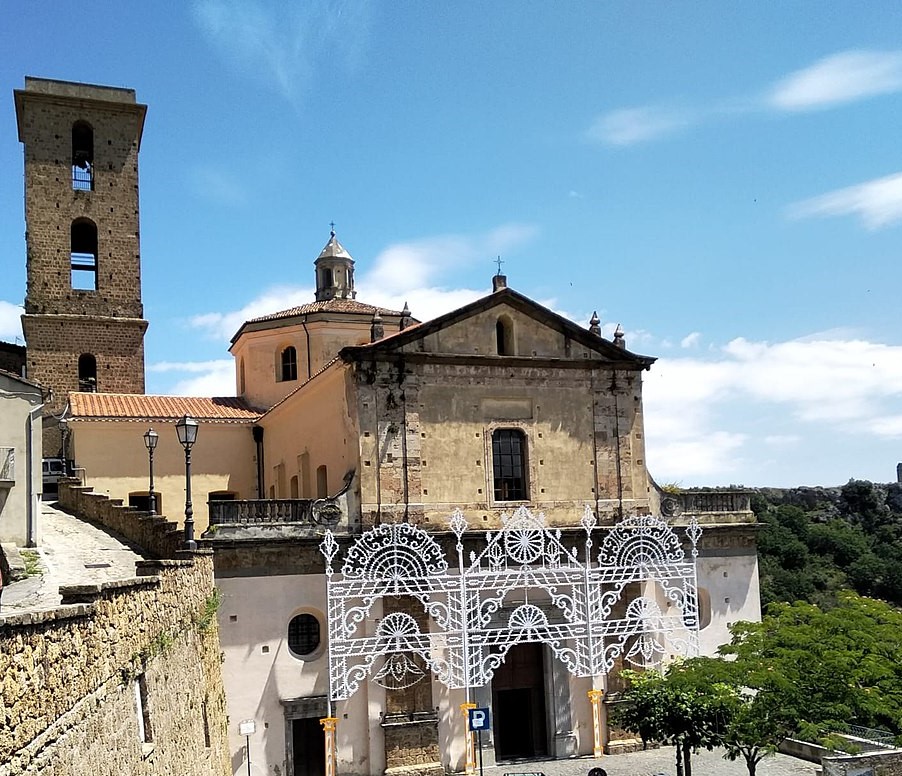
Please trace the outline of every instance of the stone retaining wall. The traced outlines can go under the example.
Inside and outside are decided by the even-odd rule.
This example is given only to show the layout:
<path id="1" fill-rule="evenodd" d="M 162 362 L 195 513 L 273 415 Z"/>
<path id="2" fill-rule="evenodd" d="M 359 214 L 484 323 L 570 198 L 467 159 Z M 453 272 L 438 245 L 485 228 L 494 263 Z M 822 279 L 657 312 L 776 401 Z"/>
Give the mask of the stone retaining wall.
<path id="1" fill-rule="evenodd" d="M 162 776 L 226 776 L 230 774 L 225 701 L 221 673 L 212 552 L 200 551 L 170 559 L 137 562 L 136 577 L 127 580 L 61 588 L 62 606 L 46 611 L 0 616 L 0 775 L 49 774 L 56 776 Z M 95 498 L 88 499 L 94 514 L 110 514 L 96 504 Z"/>
<path id="2" fill-rule="evenodd" d="M 866 772 L 868 768 L 876 776 L 902 776 L 902 749 L 880 752 L 873 752 L 857 755 L 849 755 L 826 757 L 822 760 L 823 771 L 826 776 L 844 776 Z"/>
<path id="3" fill-rule="evenodd" d="M 100 524 L 138 546 L 149 554 L 158 558 L 173 558 L 180 552 L 183 539 L 182 533 L 177 524 L 160 515 L 153 516 L 124 505 L 121 499 L 113 499 L 101 494 L 94 494 L 92 487 L 80 485 L 77 479 L 60 480 L 58 496 L 59 503 L 65 510 L 96 523 Z"/>

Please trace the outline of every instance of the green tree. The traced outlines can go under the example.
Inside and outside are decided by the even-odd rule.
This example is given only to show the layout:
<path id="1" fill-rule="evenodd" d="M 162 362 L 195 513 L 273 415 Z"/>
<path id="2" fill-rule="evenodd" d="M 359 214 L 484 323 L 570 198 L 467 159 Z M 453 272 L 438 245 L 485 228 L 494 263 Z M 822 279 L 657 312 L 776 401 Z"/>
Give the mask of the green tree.
<path id="1" fill-rule="evenodd" d="M 700 682 L 696 673 L 682 671 L 682 664 L 677 663 L 669 667 L 665 673 L 655 671 L 639 672 L 625 671 L 624 675 L 631 684 L 623 696 L 626 703 L 615 710 L 615 722 L 628 730 L 638 733 L 644 742 L 653 741 L 676 746 L 676 776 L 691 776 L 691 753 L 703 747 L 710 750 L 719 743 L 719 734 L 730 704 L 731 689 L 718 683 L 712 683 L 708 677 Z"/>
<path id="2" fill-rule="evenodd" d="M 788 718 L 812 730 L 829 731 L 843 730 L 847 723 L 886 728 L 899 732 L 902 721 L 902 613 L 883 602 L 858 596 L 850 591 L 838 593 L 836 606 L 825 611 L 808 603 L 772 604 L 761 623 L 736 623 L 731 629 L 733 637 L 732 643 L 721 648 L 721 653 L 734 659 L 734 683 L 773 697 Z"/>

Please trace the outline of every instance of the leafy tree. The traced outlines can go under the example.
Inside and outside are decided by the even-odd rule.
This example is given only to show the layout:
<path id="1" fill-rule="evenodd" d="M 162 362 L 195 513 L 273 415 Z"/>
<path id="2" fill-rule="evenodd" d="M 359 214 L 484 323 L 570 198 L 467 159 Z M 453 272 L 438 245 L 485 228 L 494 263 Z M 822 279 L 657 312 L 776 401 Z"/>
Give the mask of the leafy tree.
<path id="1" fill-rule="evenodd" d="M 718 744 L 724 747 L 728 760 L 744 759 L 750 776 L 755 776 L 757 765 L 766 756 L 776 751 L 780 743 L 794 731 L 795 723 L 790 713 L 783 706 L 783 692 L 786 688 L 784 677 L 771 671 L 758 672 L 756 663 L 720 658 L 700 657 L 688 660 L 675 667 L 668 675 L 680 674 L 684 683 L 690 686 L 715 688 L 716 696 L 721 704 L 719 710 Z"/>
<path id="2" fill-rule="evenodd" d="M 624 671 L 624 677 L 630 681 L 630 686 L 623 696 L 626 703 L 615 709 L 615 722 L 628 730 L 638 733 L 644 742 L 655 741 L 676 746 L 676 776 L 691 776 L 691 753 L 702 747 L 711 749 L 719 743 L 719 736 L 730 702 L 731 689 L 707 678 L 699 682 L 699 675 L 692 672 L 684 673 L 680 664 L 673 664 L 664 674 L 654 671 L 642 672 Z"/>
<path id="3" fill-rule="evenodd" d="M 823 731 L 842 730 L 847 723 L 886 728 L 898 732 L 902 723 L 902 613 L 885 603 L 844 591 L 838 595 L 836 607 L 824 611 L 813 605 L 801 602 L 771 605 L 761 623 L 736 623 L 731 629 L 733 636 L 731 644 L 721 648 L 721 654 L 734 658 L 735 682 L 777 699 L 783 711 L 800 725 Z"/>
<path id="4" fill-rule="evenodd" d="M 841 490 L 840 509 L 843 514 L 861 523 L 868 531 L 872 531 L 885 524 L 891 520 L 891 512 L 886 503 L 886 494 L 878 486 L 868 481 L 851 479 Z"/>

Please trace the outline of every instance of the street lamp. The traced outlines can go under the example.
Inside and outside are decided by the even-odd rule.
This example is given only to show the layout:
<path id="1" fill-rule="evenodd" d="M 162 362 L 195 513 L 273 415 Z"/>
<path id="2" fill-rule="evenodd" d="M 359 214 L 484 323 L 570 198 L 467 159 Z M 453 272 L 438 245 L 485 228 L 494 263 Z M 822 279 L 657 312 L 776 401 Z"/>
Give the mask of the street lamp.
<path id="1" fill-rule="evenodd" d="M 184 548 L 188 550 L 196 550 L 197 546 L 194 537 L 194 527 L 193 510 L 191 496 L 191 449 L 196 441 L 198 430 L 198 422 L 188 415 L 184 415 L 176 422 L 176 429 L 179 441 L 185 450 L 186 476 L 186 495 L 184 537 Z"/>
<path id="2" fill-rule="evenodd" d="M 148 451 L 149 461 L 149 511 L 150 515 L 156 515 L 156 498 L 154 490 L 153 461 L 154 451 L 157 445 L 158 439 L 158 433 L 151 428 L 143 435 L 144 443 Z"/>
<path id="3" fill-rule="evenodd" d="M 59 420 L 59 427 L 61 434 L 64 473 L 67 478 L 69 475 L 69 461 L 68 449 L 69 443 L 69 435 L 70 431 L 68 418 L 62 416 Z"/>

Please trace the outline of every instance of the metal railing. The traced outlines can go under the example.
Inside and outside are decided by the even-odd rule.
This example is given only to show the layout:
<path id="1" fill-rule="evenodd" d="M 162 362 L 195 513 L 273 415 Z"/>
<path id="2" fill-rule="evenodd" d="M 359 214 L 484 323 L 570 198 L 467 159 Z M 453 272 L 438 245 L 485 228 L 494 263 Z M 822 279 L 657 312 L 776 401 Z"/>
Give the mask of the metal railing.
<path id="1" fill-rule="evenodd" d="M 711 492 L 682 492 L 677 494 L 683 513 L 692 513 L 719 512 L 723 513 L 734 512 L 747 512 L 751 510 L 750 500 L 751 494 L 746 491 L 713 491 Z"/>
<path id="2" fill-rule="evenodd" d="M 73 163 L 72 170 L 72 186 L 73 190 L 89 191 L 93 190 L 93 168 L 89 165 L 82 167 Z"/>
<path id="3" fill-rule="evenodd" d="M 257 500 L 212 500 L 208 502 L 210 525 L 238 525 L 284 523 L 314 523 L 313 505 L 315 500 L 311 499 L 261 499 Z"/>
<path id="4" fill-rule="evenodd" d="M 890 731 L 859 726 L 848 725 L 848 733 L 853 736 L 873 742 L 891 746 L 895 745 L 896 736 Z"/>

